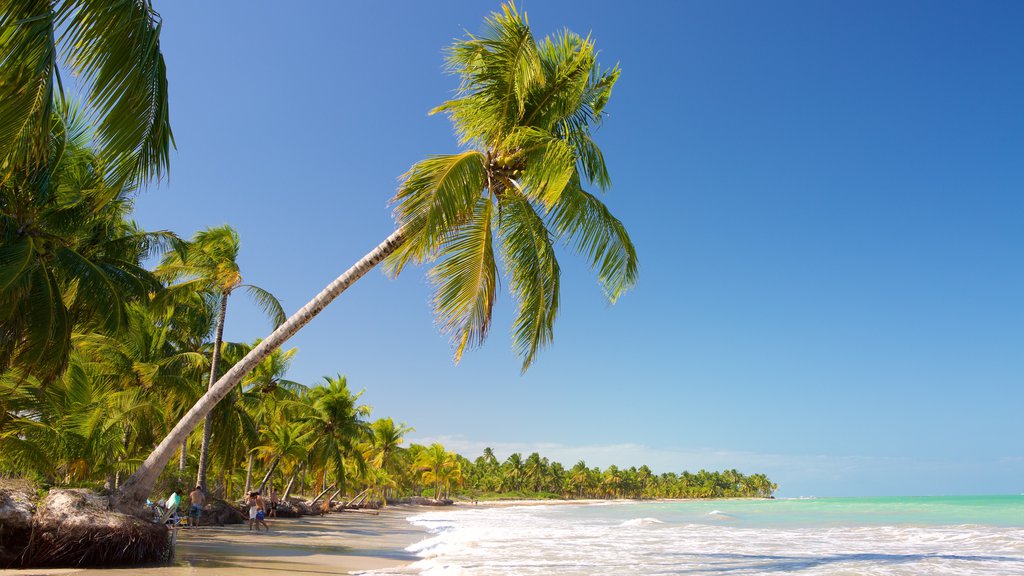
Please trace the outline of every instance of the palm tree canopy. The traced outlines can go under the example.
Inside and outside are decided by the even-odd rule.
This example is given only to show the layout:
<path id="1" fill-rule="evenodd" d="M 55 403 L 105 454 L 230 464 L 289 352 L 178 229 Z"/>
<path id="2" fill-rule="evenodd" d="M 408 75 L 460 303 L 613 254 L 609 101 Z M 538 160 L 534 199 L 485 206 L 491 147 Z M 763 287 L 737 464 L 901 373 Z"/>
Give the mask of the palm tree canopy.
<path id="1" fill-rule="evenodd" d="M 241 243 L 237 231 L 229 225 L 220 225 L 197 232 L 192 240 L 177 250 L 166 252 L 156 274 L 167 282 L 178 282 L 171 288 L 170 293 L 186 293 L 193 289 L 220 296 L 229 296 L 236 288 L 243 287 L 261 310 L 270 318 L 276 327 L 285 320 L 286 315 L 279 301 L 269 292 L 256 286 L 242 284 L 243 279 L 238 263 Z"/>
<path id="2" fill-rule="evenodd" d="M 141 266 L 144 259 L 178 242 L 177 237 L 168 232 L 145 233 L 129 220 L 132 188 L 107 185 L 103 162 L 90 146 L 95 137 L 77 107 L 60 104 L 55 107 L 50 144 L 51 161 L 44 168 L 27 175 L 18 171 L 0 182 L 0 370 L 12 364 L 28 367 L 43 377 L 61 372 L 67 363 L 72 330 L 92 329 L 113 333 L 126 325 L 129 303 L 143 301 L 162 287 L 155 277 Z"/>
<path id="3" fill-rule="evenodd" d="M 566 30 L 537 43 L 525 17 L 510 3 L 487 19 L 484 33 L 457 41 L 448 52 L 448 69 L 461 80 L 457 96 L 433 110 L 450 116 L 465 152 L 431 157 L 411 167 L 393 200 L 396 220 L 408 239 L 386 262 L 389 272 L 397 275 L 407 263 L 437 262 L 429 275 L 435 287 L 433 304 L 441 329 L 452 337 L 457 362 L 468 345 L 480 345 L 488 335 L 498 283 L 497 260 L 502 259 L 517 306 L 512 341 L 524 371 L 533 363 L 540 348 L 550 343 L 560 298 L 560 273 L 554 241 L 560 239 L 590 261 L 611 303 L 638 281 L 637 254 L 623 225 L 585 185 L 604 190 L 611 184 L 602 154 L 590 134 L 602 121 L 604 109 L 619 74 L 619 68 L 601 69 L 593 42 Z"/>
<path id="4" fill-rule="evenodd" d="M 54 106 L 63 96 L 60 68 L 69 69 L 83 86 L 90 118 L 97 123 L 96 139 L 109 184 L 134 186 L 167 173 L 173 138 L 169 122 L 166 70 L 160 44 L 161 19 L 149 0 L 9 0 L 0 13 L 0 84 L 4 96 L 0 101 L 0 182 L 17 173 L 28 173 L 44 167 L 51 159 L 49 138 L 52 131 Z"/>

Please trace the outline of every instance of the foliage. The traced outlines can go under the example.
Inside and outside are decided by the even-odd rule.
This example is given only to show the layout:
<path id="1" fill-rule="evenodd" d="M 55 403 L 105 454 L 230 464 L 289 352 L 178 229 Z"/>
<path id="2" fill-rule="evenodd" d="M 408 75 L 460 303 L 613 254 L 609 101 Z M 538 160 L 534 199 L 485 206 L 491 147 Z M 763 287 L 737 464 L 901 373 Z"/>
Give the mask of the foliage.
<path id="1" fill-rule="evenodd" d="M 0 364 L 0 370 L 11 366 L 47 379 L 59 374 L 67 366 L 72 329 L 89 329 L 109 335 L 127 325 L 129 304 L 145 301 L 162 286 L 140 263 L 146 258 L 178 242 L 175 236 L 169 232 L 144 233 L 128 217 L 132 207 L 130 187 L 107 185 L 103 165 L 89 145 L 94 136 L 76 108 L 60 104 L 54 113 L 50 160 L 45 167 L 26 174 L 19 172 L 0 182 Z"/>
<path id="2" fill-rule="evenodd" d="M 484 34 L 459 40 L 448 51 L 447 68 L 461 80 L 457 96 L 432 111 L 450 116 L 465 152 L 434 156 L 415 164 L 406 174 L 394 199 L 396 220 L 408 239 L 385 263 L 396 276 L 407 263 L 437 262 L 429 274 L 435 288 L 433 303 L 439 326 L 452 337 L 457 362 L 467 347 L 482 344 L 488 335 L 499 282 L 497 263 L 502 261 L 517 308 L 513 328 L 513 345 L 525 371 L 535 361 L 538 351 L 551 342 L 560 299 L 560 271 L 555 245 L 559 239 L 590 261 L 610 302 L 637 283 L 638 269 L 636 252 L 622 223 L 585 186 L 606 190 L 611 185 L 603 155 L 590 134 L 599 125 L 620 70 L 600 68 L 594 43 L 567 30 L 537 43 L 525 17 L 510 3 L 487 19 Z"/>
<path id="3" fill-rule="evenodd" d="M 114 188 L 133 187 L 166 174 L 173 140 L 169 122 L 166 70 L 160 43 L 161 19 L 149 0 L 9 0 L 0 12 L 0 87 L 4 97 L 0 99 L 0 183 L 15 178 L 29 178 L 48 171 L 54 159 L 50 140 L 61 124 L 54 112 L 64 99 L 60 70 L 70 71 L 84 89 L 82 94 L 89 120 L 96 124 L 97 160 L 105 167 L 104 176 Z"/>

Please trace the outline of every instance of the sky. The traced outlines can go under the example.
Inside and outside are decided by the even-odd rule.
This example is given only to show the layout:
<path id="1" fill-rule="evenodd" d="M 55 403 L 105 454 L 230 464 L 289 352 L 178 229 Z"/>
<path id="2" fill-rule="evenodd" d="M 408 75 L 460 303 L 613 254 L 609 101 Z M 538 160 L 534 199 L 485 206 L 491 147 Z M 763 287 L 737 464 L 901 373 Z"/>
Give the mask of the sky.
<path id="1" fill-rule="evenodd" d="M 597 137 L 614 182 L 604 201 L 629 229 L 642 265 L 639 285 L 611 307 L 583 259 L 562 251 L 562 304 L 553 344 L 523 376 L 509 336 L 514 303 L 504 282 L 489 342 L 452 363 L 452 346 L 433 324 L 425 269 L 412 267 L 394 280 L 375 270 L 358 282 L 286 345 L 299 348 L 288 377 L 313 386 L 326 375 L 343 374 L 375 412 L 415 427 L 409 441 L 442 443 L 473 459 L 488 445 L 500 456 L 537 451 L 568 466 L 583 458 L 591 466 L 649 466 L 657 472 L 727 468 L 766 473 L 780 485 L 779 496 L 980 494 L 1024 492 L 1024 226 L 1024 77 L 1022 73 L 1024 6 L 1017 2 L 871 1 L 705 1 L 673 2 L 520 2 L 538 39 L 564 28 L 594 37 L 603 65 L 623 68 Z M 449 121 L 426 112 L 451 96 L 458 80 L 443 72 L 443 49 L 481 24 L 499 2 L 214 2 L 156 0 L 169 79 L 171 120 L 177 145 L 169 179 L 138 195 L 136 219 L 147 229 L 168 229 L 187 237 L 206 227 L 230 223 L 241 235 L 244 280 L 272 291 L 292 312 L 394 230 L 389 200 L 407 167 L 428 155 L 459 151 Z M 265 335 L 271 326 L 240 294 L 229 304 L 226 338 L 249 341 Z"/>

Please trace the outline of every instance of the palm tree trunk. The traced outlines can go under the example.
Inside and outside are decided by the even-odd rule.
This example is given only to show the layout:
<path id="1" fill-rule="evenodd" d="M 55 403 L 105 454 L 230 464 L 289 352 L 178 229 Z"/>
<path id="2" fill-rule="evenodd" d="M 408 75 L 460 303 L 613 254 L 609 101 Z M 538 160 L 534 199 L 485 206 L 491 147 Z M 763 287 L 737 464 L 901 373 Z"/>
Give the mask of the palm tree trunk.
<path id="1" fill-rule="evenodd" d="M 223 337 L 223 333 L 229 292 L 221 293 L 220 306 L 216 328 L 214 345 L 211 355 L 211 363 L 208 384 L 208 391 L 215 384 L 217 369 Z M 197 483 L 204 493 L 208 493 L 207 486 L 207 471 L 210 441 L 212 433 L 212 428 L 210 415 L 208 412 L 204 418 L 203 433 L 198 464 Z"/>
<path id="2" fill-rule="evenodd" d="M 285 489 L 281 498 L 281 502 L 286 502 L 289 496 L 295 480 L 297 476 L 297 472 L 293 472 L 293 473 Z"/>
<path id="3" fill-rule="evenodd" d="M 313 499 L 307 504 L 310 506 L 312 506 L 322 497 L 330 490 L 336 486 L 333 484 L 324 488 L 322 492 L 321 492 Z"/>
<path id="4" fill-rule="evenodd" d="M 251 489 L 252 472 L 254 461 L 254 456 L 251 452 L 248 457 L 247 469 L 245 485 L 243 498 L 248 495 Z"/>
<path id="5" fill-rule="evenodd" d="M 307 304 L 294 314 L 222 376 L 208 391 L 182 418 L 132 475 L 127 479 L 114 500 L 118 508 L 133 509 L 141 505 L 151 492 L 159 476 L 176 449 L 201 420 L 260 362 L 296 333 L 347 288 L 401 246 L 406 241 L 405 230 L 400 228 L 332 282 Z"/>
<path id="6" fill-rule="evenodd" d="M 183 473 L 185 471 L 187 464 L 187 437 L 186 440 L 182 442 L 179 455 L 179 461 L 178 465 L 179 473 Z"/>
<path id="7" fill-rule="evenodd" d="M 272 476 L 280 459 L 280 456 L 276 456 L 272 461 L 269 469 L 263 478 L 256 491 L 262 494 L 264 490 L 267 483 Z"/>
<path id="8" fill-rule="evenodd" d="M 327 502 L 329 503 L 333 501 L 341 492 L 342 490 L 341 488 L 337 488 L 332 494 L 331 496 L 327 498 Z"/>

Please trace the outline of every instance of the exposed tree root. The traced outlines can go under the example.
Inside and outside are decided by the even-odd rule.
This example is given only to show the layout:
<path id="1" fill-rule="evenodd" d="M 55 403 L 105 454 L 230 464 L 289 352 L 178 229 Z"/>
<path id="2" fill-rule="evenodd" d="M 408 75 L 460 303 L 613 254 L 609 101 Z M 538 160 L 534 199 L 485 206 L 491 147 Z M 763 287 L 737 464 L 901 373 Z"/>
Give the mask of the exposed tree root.
<path id="1" fill-rule="evenodd" d="M 164 525 L 108 510 L 107 499 L 83 488 L 63 490 L 53 490 L 39 503 L 29 525 L 4 523 L 4 539 L 0 557 L 5 559 L 8 566 L 19 567 L 35 567 L 136 566 L 167 561 L 171 553 L 169 531 Z"/>

